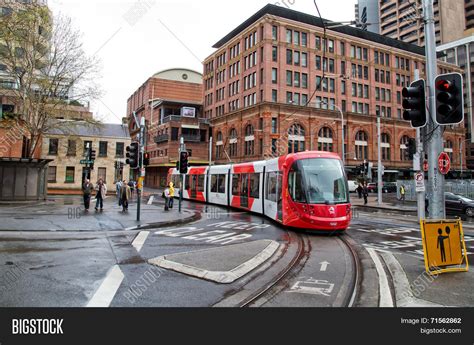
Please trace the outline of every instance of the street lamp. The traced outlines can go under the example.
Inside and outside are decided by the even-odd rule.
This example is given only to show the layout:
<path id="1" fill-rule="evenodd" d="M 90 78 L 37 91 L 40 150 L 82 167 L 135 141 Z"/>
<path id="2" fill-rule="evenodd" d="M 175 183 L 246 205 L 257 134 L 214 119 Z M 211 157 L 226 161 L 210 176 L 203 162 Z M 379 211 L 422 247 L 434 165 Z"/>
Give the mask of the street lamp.
<path id="1" fill-rule="evenodd" d="M 341 140 L 341 156 L 344 167 L 345 165 L 345 150 L 344 145 L 345 141 L 344 120 L 344 115 L 340 107 L 334 104 L 330 105 L 325 101 L 318 101 L 314 103 L 317 104 L 324 104 L 330 106 L 334 109 L 330 109 L 332 110 L 337 109 L 339 112 L 341 116 L 341 129 L 342 133 Z M 312 151 L 313 141 L 313 134 L 311 130 L 311 134 L 310 141 L 311 139 L 310 145 Z"/>

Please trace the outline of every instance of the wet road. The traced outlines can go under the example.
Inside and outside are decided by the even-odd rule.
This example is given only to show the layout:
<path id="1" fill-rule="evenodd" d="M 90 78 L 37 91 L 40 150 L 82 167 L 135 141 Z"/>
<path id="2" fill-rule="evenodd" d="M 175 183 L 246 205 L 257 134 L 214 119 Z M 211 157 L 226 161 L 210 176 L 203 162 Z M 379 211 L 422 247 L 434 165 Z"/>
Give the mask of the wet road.
<path id="1" fill-rule="evenodd" d="M 56 307 L 61 306 L 161 307 L 168 306 L 202 307 L 225 304 L 237 306 L 247 297 L 271 281 L 287 267 L 298 249 L 298 239 L 304 238 L 304 254 L 272 290 L 265 294 L 252 306 L 310 306 L 319 307 L 344 305 L 353 293 L 346 288 L 353 277 L 353 260 L 340 238 L 310 234 L 290 233 L 269 220 L 258 216 L 217 207 L 194 203 L 184 202 L 183 208 L 202 211 L 202 220 L 179 227 L 154 229 L 145 231 L 97 232 L 0 232 L 0 306 Z M 215 249 L 219 255 L 211 265 L 223 264 L 229 259 L 239 263 L 239 254 L 225 256 L 219 248 L 236 245 L 249 246 L 262 240 L 275 241 L 279 248 L 269 260 L 231 284 L 221 284 L 148 264 L 148 260 L 166 255 Z"/>

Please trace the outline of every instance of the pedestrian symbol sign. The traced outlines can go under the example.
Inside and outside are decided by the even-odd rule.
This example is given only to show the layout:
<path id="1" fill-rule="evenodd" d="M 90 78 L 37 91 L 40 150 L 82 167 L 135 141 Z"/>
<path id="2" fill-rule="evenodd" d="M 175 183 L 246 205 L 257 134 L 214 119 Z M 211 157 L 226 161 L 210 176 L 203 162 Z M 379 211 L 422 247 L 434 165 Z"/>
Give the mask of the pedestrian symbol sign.
<path id="1" fill-rule="evenodd" d="M 449 221 L 442 220 L 440 221 L 422 221 L 421 224 L 422 239 L 424 252 L 426 270 L 430 275 L 449 272 L 463 272 L 468 271 L 468 261 L 461 221 L 457 220 Z"/>

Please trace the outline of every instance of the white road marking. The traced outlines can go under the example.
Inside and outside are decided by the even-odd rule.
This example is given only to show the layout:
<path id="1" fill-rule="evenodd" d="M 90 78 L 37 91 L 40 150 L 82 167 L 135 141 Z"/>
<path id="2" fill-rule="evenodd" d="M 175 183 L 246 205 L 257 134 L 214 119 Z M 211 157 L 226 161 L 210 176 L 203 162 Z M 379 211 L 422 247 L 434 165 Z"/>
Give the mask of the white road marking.
<path id="1" fill-rule="evenodd" d="M 292 286 L 288 292 L 302 293 L 303 294 L 320 295 L 330 297 L 334 289 L 335 284 L 331 283 L 326 280 L 318 280 L 313 278 L 309 278 L 303 281 L 298 281 Z"/>
<path id="2" fill-rule="evenodd" d="M 393 254 L 389 253 L 383 253 L 381 255 L 386 264 L 394 283 L 396 302 L 397 307 L 443 307 L 443 305 L 437 304 L 417 298 L 414 295 L 405 272 L 400 264 Z M 435 278 L 427 276 L 424 273 L 418 277 L 414 284 L 415 288 L 420 288 L 421 292 L 425 290 L 427 285 L 431 283 Z"/>
<path id="3" fill-rule="evenodd" d="M 326 261 L 320 263 L 321 267 L 320 271 L 323 272 L 325 272 L 327 269 L 328 265 L 330 265 L 330 263 Z"/>
<path id="4" fill-rule="evenodd" d="M 86 307 L 93 308 L 105 308 L 109 306 L 113 299 L 124 278 L 124 274 L 123 273 L 118 265 L 114 265 L 109 271 L 106 277 L 92 298 L 88 303 Z"/>
<path id="5" fill-rule="evenodd" d="M 153 195 L 151 196 L 150 197 L 147 204 L 150 205 L 152 204 L 154 200 L 154 196 Z"/>
<path id="6" fill-rule="evenodd" d="M 138 251 L 136 252 L 140 252 L 146 240 L 150 233 L 149 231 L 141 231 L 136 237 L 132 243 L 132 246 Z"/>
<path id="7" fill-rule="evenodd" d="M 393 307 L 393 301 L 388 281 L 387 276 L 384 269 L 379 257 L 376 251 L 372 248 L 366 248 L 374 263 L 375 264 L 379 279 L 379 292 L 380 296 L 379 307 Z"/>

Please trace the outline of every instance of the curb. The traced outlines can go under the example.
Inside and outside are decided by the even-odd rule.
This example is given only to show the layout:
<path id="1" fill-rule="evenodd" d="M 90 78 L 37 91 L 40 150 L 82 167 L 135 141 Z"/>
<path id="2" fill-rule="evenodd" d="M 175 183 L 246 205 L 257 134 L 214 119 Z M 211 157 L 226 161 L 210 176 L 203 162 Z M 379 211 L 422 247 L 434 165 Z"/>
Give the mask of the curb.
<path id="1" fill-rule="evenodd" d="M 92 233 L 103 232 L 115 232 L 126 231 L 143 230 L 159 228 L 170 227 L 190 223 L 201 219 L 201 214 L 198 212 L 194 212 L 194 214 L 190 217 L 167 222 L 160 222 L 143 224 L 131 227 L 120 229 L 100 230 L 102 229 L 94 230 L 82 230 L 78 229 L 72 230 L 18 230 L 4 229 L 0 229 L 0 233 L 5 232 L 16 232 L 43 233 L 50 232 L 54 233 L 71 232 L 88 232 Z"/>
<path id="2" fill-rule="evenodd" d="M 373 209 L 378 210 L 391 211 L 399 213 L 417 213 L 417 210 L 413 210 L 407 209 L 409 210 L 401 209 L 389 208 L 385 207 L 371 206 L 357 205 L 353 205 L 354 208 L 365 209 Z"/>
<path id="3" fill-rule="evenodd" d="M 247 274 L 271 258 L 280 246 L 276 241 L 270 240 L 268 245 L 259 253 L 250 259 L 229 271 L 211 271 L 168 260 L 167 256 L 163 256 L 148 260 L 148 263 L 167 269 L 206 280 L 222 284 L 230 284 Z M 209 248 L 201 251 L 209 251 Z"/>

